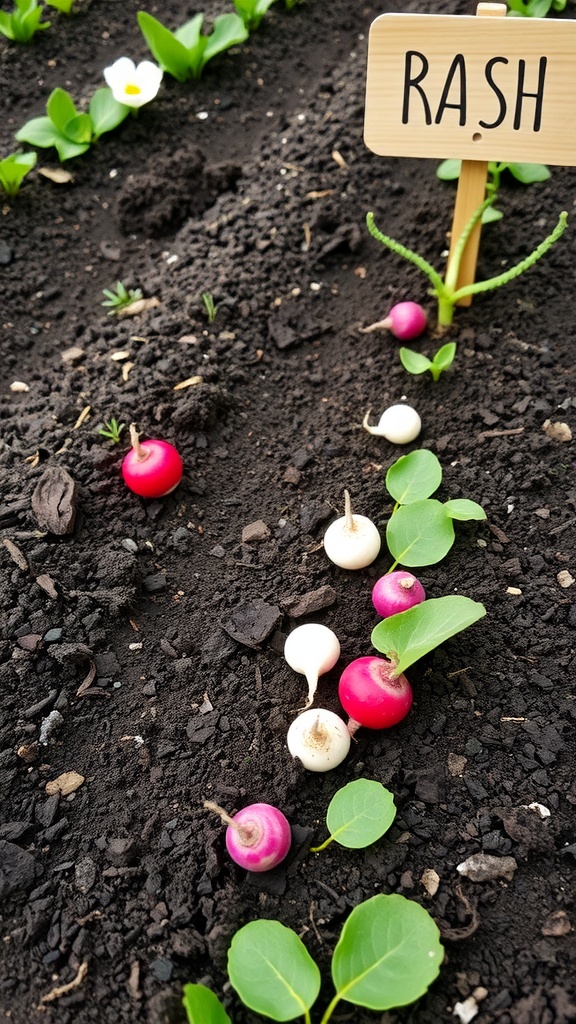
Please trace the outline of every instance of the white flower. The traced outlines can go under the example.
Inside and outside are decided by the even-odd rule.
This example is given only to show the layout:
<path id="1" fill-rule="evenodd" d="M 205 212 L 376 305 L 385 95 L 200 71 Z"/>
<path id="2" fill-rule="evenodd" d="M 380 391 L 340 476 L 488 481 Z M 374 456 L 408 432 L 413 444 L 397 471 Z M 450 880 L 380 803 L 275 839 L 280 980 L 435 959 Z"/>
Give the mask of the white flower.
<path id="1" fill-rule="evenodd" d="M 163 75 L 162 69 L 150 61 L 143 61 L 136 66 L 129 57 L 121 57 L 112 65 L 104 69 L 104 77 L 116 101 L 132 108 L 138 108 L 154 99 L 158 92 Z"/>

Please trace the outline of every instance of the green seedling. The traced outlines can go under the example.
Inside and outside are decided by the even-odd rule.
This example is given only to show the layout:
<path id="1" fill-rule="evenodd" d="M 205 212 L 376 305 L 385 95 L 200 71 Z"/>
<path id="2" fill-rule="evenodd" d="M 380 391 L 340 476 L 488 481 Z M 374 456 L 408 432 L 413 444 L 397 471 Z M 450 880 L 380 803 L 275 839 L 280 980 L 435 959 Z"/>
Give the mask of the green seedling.
<path id="1" fill-rule="evenodd" d="M 365 779 L 358 779 L 349 783 L 336 792 L 327 808 L 326 823 L 330 835 L 321 845 L 311 848 L 311 852 L 317 853 L 323 850 L 333 841 L 349 849 L 359 849 L 367 847 L 381 838 L 390 827 L 397 815 L 392 793 L 379 782 Z"/>
<path id="2" fill-rule="evenodd" d="M 122 281 L 118 281 L 113 289 L 104 289 L 103 293 L 106 298 L 101 304 L 105 307 L 110 307 L 108 315 L 115 315 L 143 297 L 141 289 L 127 289 Z"/>
<path id="3" fill-rule="evenodd" d="M 10 196 L 17 196 L 24 178 L 34 167 L 37 161 L 37 154 L 32 152 L 27 153 L 14 153 L 0 160 L 0 187 Z"/>
<path id="4" fill-rule="evenodd" d="M 423 995 L 438 975 L 444 954 L 437 926 L 424 908 L 400 895 L 378 894 L 355 907 L 345 923 L 331 959 L 331 975 L 336 992 L 321 1018 L 321 1024 L 327 1024 L 341 1001 L 378 1012 L 412 1003 Z M 305 1024 L 312 1024 L 310 1012 L 319 994 L 321 983 L 319 968 L 295 932 L 275 920 L 256 920 L 245 925 L 234 936 L 228 954 L 228 971 L 231 984 L 247 1008 L 276 1021 L 289 1021 L 303 1016 Z M 230 1024 L 230 1018 L 212 992 L 201 985 L 185 985 L 183 1002 L 187 1012 L 189 1024 Z"/>
<path id="5" fill-rule="evenodd" d="M 59 12 L 68 15 L 71 13 L 75 0 L 44 0 L 48 7 L 49 6 L 55 8 Z"/>
<path id="6" fill-rule="evenodd" d="M 97 432 L 102 436 L 110 440 L 114 444 L 119 444 L 121 439 L 122 432 L 125 428 L 125 424 L 120 422 L 120 425 L 114 417 L 109 420 L 104 422 Z"/>
<path id="7" fill-rule="evenodd" d="M 239 14 L 233 13 L 219 15 L 214 19 L 212 31 L 209 35 L 200 34 L 205 14 L 199 13 L 173 32 L 147 12 L 141 11 L 137 15 L 138 24 L 153 56 L 162 69 L 181 82 L 191 79 L 199 79 L 208 61 L 218 54 L 235 45 L 243 42 L 248 38 L 249 32 Z"/>
<path id="8" fill-rule="evenodd" d="M 14 0 L 14 8 L 12 12 L 0 11 L 0 34 L 13 41 L 25 43 L 29 42 L 38 30 L 50 28 L 50 21 L 42 22 L 43 8 L 38 4 L 38 0 Z"/>
<path id="9" fill-rule="evenodd" d="M 507 172 L 518 182 L 524 185 L 543 182 L 551 178 L 551 173 L 547 166 L 540 164 L 522 163 L 488 162 L 488 168 L 486 188 L 487 197 L 494 196 L 495 202 L 500 189 L 502 175 Z M 436 174 L 439 179 L 445 181 L 457 180 L 460 176 L 462 161 L 457 159 L 449 159 L 442 162 L 436 170 Z M 501 219 L 504 215 L 492 205 L 485 210 L 482 216 L 482 223 L 487 224 Z"/>
<path id="10" fill-rule="evenodd" d="M 209 292 L 203 292 L 201 297 L 203 302 L 209 323 L 212 324 L 216 318 L 218 307 L 215 305 L 213 295 Z"/>
<path id="11" fill-rule="evenodd" d="M 16 134 L 16 140 L 42 148 L 55 147 L 61 162 L 82 155 L 103 134 L 116 128 L 130 113 L 130 107 L 116 101 L 108 87 L 96 90 L 90 101 L 88 112 L 84 113 L 78 111 L 71 96 L 65 89 L 55 88 L 47 100 L 46 115 L 28 121 Z"/>
<path id="12" fill-rule="evenodd" d="M 566 212 L 561 213 L 556 227 L 526 258 L 506 271 L 489 279 L 457 288 L 458 275 L 463 254 L 470 235 L 486 209 L 493 204 L 495 197 L 491 196 L 482 203 L 470 218 L 457 243 L 444 280 L 436 269 L 421 256 L 383 233 L 375 226 L 373 213 L 369 212 L 366 219 L 369 232 L 379 242 L 420 269 L 429 279 L 432 293 L 438 301 L 438 323 L 440 327 L 447 327 L 452 324 L 455 306 L 462 298 L 498 288 L 512 281 L 534 265 L 542 256 L 546 254 L 566 229 L 568 216 Z"/>
<path id="13" fill-rule="evenodd" d="M 442 372 L 450 367 L 454 360 L 456 352 L 456 343 L 451 342 L 440 347 L 431 360 L 423 354 L 404 347 L 399 348 L 399 356 L 403 366 L 411 375 L 418 375 L 430 370 L 433 380 L 437 382 Z"/>
<path id="14" fill-rule="evenodd" d="M 506 16 L 515 17 L 545 18 L 551 11 L 560 12 L 564 10 L 566 6 L 567 0 L 507 0 L 509 8 Z"/>
<path id="15" fill-rule="evenodd" d="M 449 595 L 440 598 L 428 599 L 406 611 L 398 613 L 383 620 L 375 626 L 371 636 L 371 643 L 377 650 L 385 655 L 394 666 L 391 678 L 399 676 L 415 662 L 433 650 L 448 639 L 467 628 L 486 615 L 486 609 L 481 603 L 460 595 Z"/>
<path id="16" fill-rule="evenodd" d="M 258 28 L 263 18 L 274 1 L 275 0 L 233 0 L 234 6 L 248 31 L 252 31 Z"/>

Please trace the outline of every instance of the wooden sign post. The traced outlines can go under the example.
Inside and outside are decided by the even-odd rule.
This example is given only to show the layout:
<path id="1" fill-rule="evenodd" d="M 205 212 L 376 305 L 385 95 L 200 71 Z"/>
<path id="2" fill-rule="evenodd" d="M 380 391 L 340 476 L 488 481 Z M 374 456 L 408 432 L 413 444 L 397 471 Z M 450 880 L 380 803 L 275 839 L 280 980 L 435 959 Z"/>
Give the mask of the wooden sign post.
<path id="1" fill-rule="evenodd" d="M 453 219 L 448 268 L 456 244 L 466 224 L 485 198 L 488 162 L 542 162 L 576 167 L 576 104 L 573 93 L 576 64 L 576 21 L 535 19 L 505 19 L 506 4 L 479 3 L 476 16 L 384 14 L 375 20 L 370 28 L 365 117 L 365 143 L 377 155 L 462 159 L 462 167 Z M 474 282 L 481 227 L 479 223 L 467 243 L 456 287 Z"/>

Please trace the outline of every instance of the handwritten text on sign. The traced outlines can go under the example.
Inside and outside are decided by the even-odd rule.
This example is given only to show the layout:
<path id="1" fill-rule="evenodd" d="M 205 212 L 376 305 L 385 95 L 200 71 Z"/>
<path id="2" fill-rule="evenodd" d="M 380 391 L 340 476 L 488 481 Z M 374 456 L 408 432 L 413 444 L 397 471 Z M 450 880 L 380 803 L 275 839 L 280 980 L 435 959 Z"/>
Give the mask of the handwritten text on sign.
<path id="1" fill-rule="evenodd" d="M 386 14 L 376 19 L 370 28 L 365 123 L 366 146 L 379 155 L 491 160 L 576 165 L 576 21 L 489 18 L 450 16 Z"/>

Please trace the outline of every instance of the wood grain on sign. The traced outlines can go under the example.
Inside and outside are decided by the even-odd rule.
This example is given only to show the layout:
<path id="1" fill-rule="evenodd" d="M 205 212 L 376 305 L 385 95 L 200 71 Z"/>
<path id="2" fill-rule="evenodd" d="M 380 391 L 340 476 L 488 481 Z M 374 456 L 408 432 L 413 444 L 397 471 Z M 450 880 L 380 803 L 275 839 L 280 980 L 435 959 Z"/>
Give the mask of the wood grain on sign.
<path id="1" fill-rule="evenodd" d="M 576 61 L 576 21 L 466 16 L 383 14 L 372 23 L 369 41 L 365 123 L 365 143 L 377 155 L 464 159 L 481 161 L 536 162 L 576 166 L 576 103 L 574 96 Z"/>

